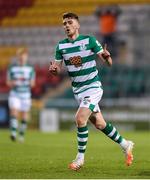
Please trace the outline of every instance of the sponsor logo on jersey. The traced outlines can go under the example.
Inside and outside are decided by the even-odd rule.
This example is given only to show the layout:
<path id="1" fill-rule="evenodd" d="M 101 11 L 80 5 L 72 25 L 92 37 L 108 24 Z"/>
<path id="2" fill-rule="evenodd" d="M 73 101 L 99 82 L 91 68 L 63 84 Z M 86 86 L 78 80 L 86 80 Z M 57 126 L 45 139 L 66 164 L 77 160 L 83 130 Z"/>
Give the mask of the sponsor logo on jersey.
<path id="1" fill-rule="evenodd" d="M 72 66 L 73 64 L 75 67 L 79 67 L 82 66 L 82 61 L 81 56 L 73 56 L 75 57 L 70 57 L 69 60 Z"/>

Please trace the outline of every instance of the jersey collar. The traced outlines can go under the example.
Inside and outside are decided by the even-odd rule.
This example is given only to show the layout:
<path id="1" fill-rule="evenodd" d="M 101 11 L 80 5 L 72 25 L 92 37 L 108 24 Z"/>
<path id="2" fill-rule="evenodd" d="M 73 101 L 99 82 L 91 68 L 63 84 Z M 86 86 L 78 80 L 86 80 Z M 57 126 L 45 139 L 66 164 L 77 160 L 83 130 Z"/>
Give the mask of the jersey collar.
<path id="1" fill-rule="evenodd" d="M 68 42 L 73 43 L 76 41 L 80 40 L 81 39 L 81 35 L 79 34 L 76 39 L 72 40 L 68 38 Z"/>

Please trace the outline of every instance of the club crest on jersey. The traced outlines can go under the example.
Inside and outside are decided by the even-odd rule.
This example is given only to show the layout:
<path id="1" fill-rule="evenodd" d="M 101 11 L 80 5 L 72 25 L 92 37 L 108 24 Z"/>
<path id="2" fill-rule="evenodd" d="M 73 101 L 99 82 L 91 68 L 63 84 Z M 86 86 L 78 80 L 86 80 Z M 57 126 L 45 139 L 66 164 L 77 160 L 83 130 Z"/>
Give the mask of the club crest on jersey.
<path id="1" fill-rule="evenodd" d="M 85 44 L 81 44 L 79 50 L 80 48 L 80 51 L 86 50 L 86 45 Z"/>
<path id="2" fill-rule="evenodd" d="M 89 104 L 91 102 L 90 97 L 91 96 L 86 96 L 85 98 L 84 96 L 83 102 L 85 105 Z"/>
<path id="3" fill-rule="evenodd" d="M 66 53 L 66 49 L 63 49 L 62 52 L 65 53 Z"/>

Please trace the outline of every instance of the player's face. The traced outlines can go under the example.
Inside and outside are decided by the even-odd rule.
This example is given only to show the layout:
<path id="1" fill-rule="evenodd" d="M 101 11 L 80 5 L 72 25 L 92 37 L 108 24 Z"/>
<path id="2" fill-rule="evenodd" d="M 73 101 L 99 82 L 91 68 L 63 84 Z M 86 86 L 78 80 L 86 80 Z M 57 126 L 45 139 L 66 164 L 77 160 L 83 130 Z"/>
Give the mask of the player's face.
<path id="1" fill-rule="evenodd" d="M 69 18 L 65 18 L 63 21 L 63 25 L 66 35 L 70 37 L 71 36 L 75 35 L 77 32 L 78 34 L 79 26 L 80 28 L 79 23 L 76 19 Z"/>
<path id="2" fill-rule="evenodd" d="M 19 61 L 21 65 L 22 65 L 26 64 L 28 57 L 28 53 L 24 53 L 20 54 L 18 58 L 19 58 Z"/>

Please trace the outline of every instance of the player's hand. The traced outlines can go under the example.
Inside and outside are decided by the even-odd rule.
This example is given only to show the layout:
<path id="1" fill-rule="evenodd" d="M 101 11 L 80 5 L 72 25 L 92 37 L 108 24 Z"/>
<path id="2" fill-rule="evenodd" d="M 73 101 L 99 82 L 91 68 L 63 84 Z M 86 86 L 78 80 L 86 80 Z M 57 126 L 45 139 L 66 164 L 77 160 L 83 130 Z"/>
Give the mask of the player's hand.
<path id="1" fill-rule="evenodd" d="M 10 81 L 6 83 L 10 86 L 9 87 L 13 88 L 17 86 L 18 86 L 18 81 L 14 80 L 10 80 Z"/>
<path id="2" fill-rule="evenodd" d="M 100 55 L 100 57 L 104 63 L 105 62 L 108 66 L 112 66 L 112 59 L 108 50 L 107 49 L 107 44 L 104 45 L 104 50 L 103 51 Z"/>
<path id="3" fill-rule="evenodd" d="M 56 62 L 55 61 L 51 61 L 50 63 L 49 70 L 53 75 L 57 75 L 58 71 L 58 66 Z"/>
<path id="4" fill-rule="evenodd" d="M 104 47 L 104 49 L 101 55 L 102 55 L 102 56 L 106 61 L 110 56 L 110 54 L 108 50 L 107 49 L 107 44 L 105 44 Z"/>

